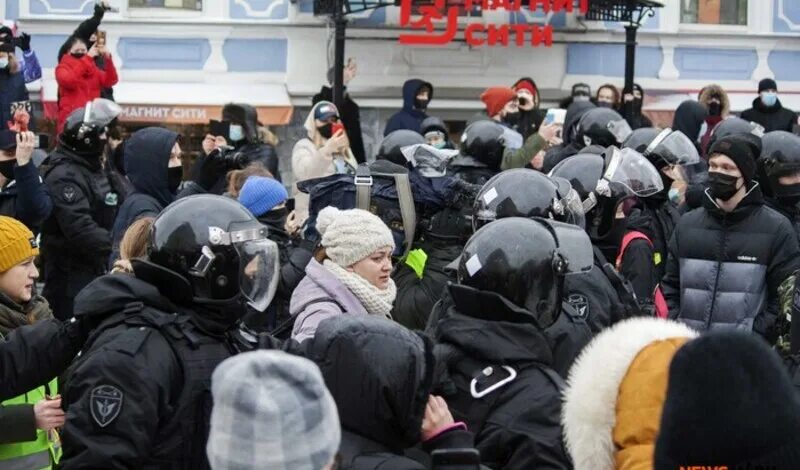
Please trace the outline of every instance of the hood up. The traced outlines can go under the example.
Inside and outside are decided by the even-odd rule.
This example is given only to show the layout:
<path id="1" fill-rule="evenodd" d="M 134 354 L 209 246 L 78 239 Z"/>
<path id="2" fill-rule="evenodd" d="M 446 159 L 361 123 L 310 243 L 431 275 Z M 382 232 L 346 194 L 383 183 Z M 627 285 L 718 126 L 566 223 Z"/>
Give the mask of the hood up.
<path id="1" fill-rule="evenodd" d="M 123 159 L 125 168 L 125 173 L 136 191 L 154 197 L 164 208 L 176 198 L 169 190 L 168 172 L 167 171 L 171 152 L 178 138 L 178 134 L 170 130 L 158 127 L 149 127 L 136 132 L 125 142 Z"/>

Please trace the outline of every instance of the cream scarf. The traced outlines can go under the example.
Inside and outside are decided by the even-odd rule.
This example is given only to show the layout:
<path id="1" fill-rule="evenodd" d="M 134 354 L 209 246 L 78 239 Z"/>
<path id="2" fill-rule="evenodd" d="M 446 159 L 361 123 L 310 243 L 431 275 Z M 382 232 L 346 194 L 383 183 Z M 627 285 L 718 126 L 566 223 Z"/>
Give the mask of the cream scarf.
<path id="1" fill-rule="evenodd" d="M 392 319 L 391 312 L 397 292 L 395 282 L 390 278 L 388 287 L 382 291 L 357 274 L 346 270 L 330 260 L 325 260 L 323 265 L 354 294 L 370 315 L 377 315 Z"/>

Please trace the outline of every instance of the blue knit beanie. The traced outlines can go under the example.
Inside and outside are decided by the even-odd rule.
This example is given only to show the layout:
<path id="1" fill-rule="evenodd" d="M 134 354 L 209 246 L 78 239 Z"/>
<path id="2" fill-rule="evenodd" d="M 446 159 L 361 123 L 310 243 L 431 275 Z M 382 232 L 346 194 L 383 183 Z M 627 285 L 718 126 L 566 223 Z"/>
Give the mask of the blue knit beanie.
<path id="1" fill-rule="evenodd" d="M 288 193 L 282 184 L 273 178 L 258 176 L 252 176 L 247 179 L 240 192 L 239 198 L 239 202 L 243 205 L 256 217 L 260 217 L 288 199 Z"/>

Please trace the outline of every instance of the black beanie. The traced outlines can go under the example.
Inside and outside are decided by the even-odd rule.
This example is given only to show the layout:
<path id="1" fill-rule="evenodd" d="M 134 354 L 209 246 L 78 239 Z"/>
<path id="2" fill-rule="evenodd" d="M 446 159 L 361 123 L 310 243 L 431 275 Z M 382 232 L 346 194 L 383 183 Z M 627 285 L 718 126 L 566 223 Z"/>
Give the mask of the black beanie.
<path id="1" fill-rule="evenodd" d="M 762 79 L 759 83 L 758 92 L 760 93 L 763 91 L 772 89 L 777 91 L 777 85 L 774 79 L 766 78 Z"/>
<path id="2" fill-rule="evenodd" d="M 668 388 L 654 455 L 654 470 L 678 470 L 680 466 L 727 466 L 732 470 L 739 468 L 766 468 L 778 470 L 800 469 L 800 402 L 785 368 L 774 351 L 759 337 L 753 334 L 736 331 L 727 331 L 708 334 L 685 344 L 675 355 L 670 366 Z"/>
<path id="3" fill-rule="evenodd" d="M 755 177 L 757 169 L 756 159 L 761 153 L 761 142 L 759 137 L 751 134 L 734 134 L 722 138 L 716 141 L 711 147 L 708 153 L 710 159 L 715 154 L 722 154 L 727 156 L 733 160 L 744 178 L 746 184 L 749 184 Z"/>

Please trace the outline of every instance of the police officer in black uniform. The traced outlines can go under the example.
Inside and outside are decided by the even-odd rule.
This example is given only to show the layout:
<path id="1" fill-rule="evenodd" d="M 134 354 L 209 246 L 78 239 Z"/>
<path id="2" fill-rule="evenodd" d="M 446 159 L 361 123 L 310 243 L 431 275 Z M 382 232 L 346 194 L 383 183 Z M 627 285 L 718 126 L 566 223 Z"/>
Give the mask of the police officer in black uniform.
<path id="1" fill-rule="evenodd" d="M 80 358 L 70 368 L 64 398 L 66 417 L 61 468 L 142 468 L 207 469 L 206 446 L 211 407 L 210 378 L 217 365 L 246 346 L 233 331 L 248 305 L 262 312 L 273 298 L 278 278 L 278 247 L 267 236 L 267 230 L 238 202 L 221 196 L 199 195 L 182 199 L 168 206 L 155 221 L 150 236 L 147 260 L 133 260 L 134 276 L 108 275 L 97 279 L 76 297 L 75 318 L 104 316 L 88 340 Z"/>
<path id="2" fill-rule="evenodd" d="M 104 274 L 108 257 L 111 251 L 111 231 L 118 208 L 118 196 L 111 186 L 102 167 L 101 156 L 106 144 L 108 125 L 122 110 L 116 103 L 103 99 L 96 99 L 68 116 L 56 150 L 48 157 L 44 176 L 53 201 L 53 210 L 42 226 L 42 258 L 44 262 L 44 295 L 49 302 L 57 319 L 67 319 L 73 316 L 73 300 L 79 291 L 100 275 Z"/>
<path id="3" fill-rule="evenodd" d="M 504 135 L 504 129 L 498 122 L 487 120 L 480 120 L 469 125 L 464 132 L 462 139 L 461 154 L 451 162 L 448 173 L 471 184 L 483 185 L 486 181 L 499 172 L 505 150 Z"/>
<path id="4" fill-rule="evenodd" d="M 449 284 L 448 299 L 441 302 L 431 319 L 429 331 L 436 340 L 437 362 L 443 371 L 439 391 L 447 402 L 456 420 L 465 422 L 475 435 L 482 463 L 491 468 L 528 469 L 568 469 L 572 466 L 562 444 L 560 422 L 562 379 L 552 368 L 553 356 L 549 341 L 543 332 L 557 320 L 561 305 L 561 285 L 567 272 L 589 269 L 592 263 L 591 245 L 585 233 L 578 227 L 544 219 L 530 219 L 511 217 L 490 223 L 475 233 L 465 246 L 458 268 L 458 285 Z"/>

